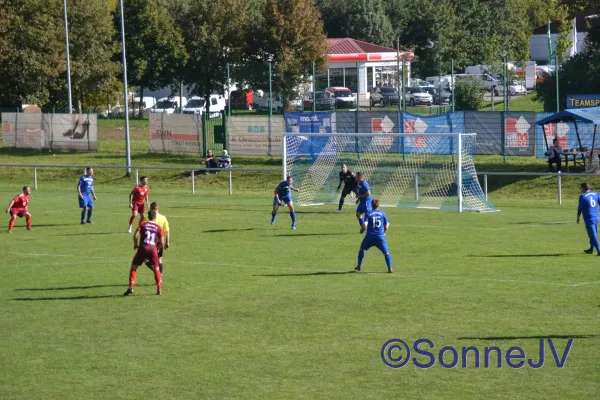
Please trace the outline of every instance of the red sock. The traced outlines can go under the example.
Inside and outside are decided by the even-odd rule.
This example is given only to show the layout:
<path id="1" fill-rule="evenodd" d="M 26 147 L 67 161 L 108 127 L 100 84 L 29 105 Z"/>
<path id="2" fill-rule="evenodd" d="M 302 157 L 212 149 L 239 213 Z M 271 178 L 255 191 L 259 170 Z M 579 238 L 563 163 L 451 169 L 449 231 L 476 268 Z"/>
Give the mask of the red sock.
<path id="1" fill-rule="evenodd" d="M 144 221 L 144 219 L 140 218 L 138 225 L 138 227 L 140 227 Z"/>
<path id="2" fill-rule="evenodd" d="M 15 220 L 14 218 L 11 218 L 9 224 L 9 230 L 12 230 L 14 226 Z"/>
<path id="3" fill-rule="evenodd" d="M 130 270 L 129 283 L 129 289 L 133 289 L 135 283 L 136 277 L 136 270 Z"/>
<path id="4" fill-rule="evenodd" d="M 159 269 L 157 265 L 154 270 L 154 274 L 155 280 L 157 286 L 157 290 L 161 291 L 162 289 L 161 274 Z"/>
<path id="5" fill-rule="evenodd" d="M 131 216 L 129 221 L 129 225 L 133 225 L 133 223 L 135 220 L 135 216 Z"/>
<path id="6" fill-rule="evenodd" d="M 32 221 L 31 216 L 27 216 L 26 219 L 27 228 L 29 228 L 30 230 L 31 226 Z"/>

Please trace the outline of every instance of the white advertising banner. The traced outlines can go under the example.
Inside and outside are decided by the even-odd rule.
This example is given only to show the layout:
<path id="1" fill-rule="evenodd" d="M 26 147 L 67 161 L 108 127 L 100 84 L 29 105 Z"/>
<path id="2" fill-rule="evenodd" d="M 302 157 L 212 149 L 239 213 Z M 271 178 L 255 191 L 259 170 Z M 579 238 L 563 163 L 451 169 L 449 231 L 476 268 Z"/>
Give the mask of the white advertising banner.
<path id="1" fill-rule="evenodd" d="M 149 117 L 150 141 L 150 152 L 175 153 L 185 153 L 202 154 L 202 122 L 197 115 L 189 114 L 180 114 L 150 113 Z"/>
<path id="2" fill-rule="evenodd" d="M 14 147 L 19 148 L 42 149 L 48 148 L 57 150 L 98 151 L 97 118 L 96 114 L 52 114 L 30 113 L 2 113 L 2 129 L 3 147 Z"/>
<path id="3" fill-rule="evenodd" d="M 2 136 L 4 148 L 18 148 L 41 149 L 46 148 L 46 143 L 44 125 L 43 114 L 33 113 L 6 113 L 2 112 Z"/>
<path id="4" fill-rule="evenodd" d="M 272 155 L 277 156 L 282 154 L 282 133 L 285 129 L 284 119 L 278 116 L 271 119 L 271 133 L 269 136 L 269 119 L 265 117 L 232 117 L 228 119 L 228 128 L 227 133 L 229 140 L 229 150 L 232 155 Z"/>
<path id="5" fill-rule="evenodd" d="M 97 114 L 45 114 L 44 116 L 49 118 L 52 133 L 48 145 L 52 150 L 98 151 Z"/>

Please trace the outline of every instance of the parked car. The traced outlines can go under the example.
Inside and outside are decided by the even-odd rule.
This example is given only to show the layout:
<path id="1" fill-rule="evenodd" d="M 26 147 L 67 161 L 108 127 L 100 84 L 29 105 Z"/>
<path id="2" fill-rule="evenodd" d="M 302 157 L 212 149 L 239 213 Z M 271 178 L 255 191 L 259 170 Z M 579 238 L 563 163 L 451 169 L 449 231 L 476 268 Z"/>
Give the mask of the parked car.
<path id="1" fill-rule="evenodd" d="M 155 113 L 162 113 L 173 114 L 178 110 L 180 106 L 179 101 L 180 103 L 180 98 L 176 96 L 172 97 L 166 97 L 158 99 L 156 105 L 150 109 L 150 112 Z M 184 105 L 188 100 L 184 97 L 181 99 Z"/>
<path id="2" fill-rule="evenodd" d="M 399 105 L 399 95 L 397 89 L 392 87 L 377 87 L 370 90 L 370 105 L 373 106 L 377 104 L 384 106 Z"/>
<path id="3" fill-rule="evenodd" d="M 304 109 L 303 104 L 303 100 L 301 97 L 297 97 L 299 98 L 296 98 L 289 100 L 288 105 L 288 109 L 295 111 L 301 112 Z"/>
<path id="4" fill-rule="evenodd" d="M 356 97 L 349 88 L 341 87 L 330 87 L 325 89 L 325 91 L 330 93 L 335 100 L 335 108 L 356 108 Z"/>
<path id="5" fill-rule="evenodd" d="M 426 87 L 411 87 L 407 89 L 405 96 L 405 100 L 408 104 L 412 106 L 419 105 L 427 105 L 431 106 L 433 103 L 433 98 Z"/>
<path id="6" fill-rule="evenodd" d="M 192 97 L 186 104 L 183 108 L 182 112 L 185 114 L 194 114 L 203 115 L 206 109 L 205 99 L 201 97 Z M 218 117 L 225 110 L 226 104 L 225 100 L 222 95 L 214 94 L 210 96 L 210 108 L 209 106 L 210 117 Z"/>
<path id="7" fill-rule="evenodd" d="M 269 94 L 259 90 L 254 92 L 253 99 L 253 108 L 259 112 L 269 112 Z M 283 109 L 283 103 L 280 97 L 274 94 L 271 104 L 271 109 L 273 113 L 282 113 Z"/>
<path id="8" fill-rule="evenodd" d="M 526 94 L 527 92 L 526 88 L 525 87 L 521 81 L 519 81 L 515 80 L 515 81 L 510 82 L 508 89 L 509 92 L 511 96 Z"/>
<path id="9" fill-rule="evenodd" d="M 252 110 L 254 93 L 252 90 L 245 91 L 239 90 L 234 90 L 230 92 L 230 97 L 227 102 L 227 106 L 234 110 Z"/>
<path id="10" fill-rule="evenodd" d="M 428 93 L 432 95 L 433 103 L 434 104 L 439 105 L 450 104 L 451 102 L 451 92 L 447 90 L 442 88 L 441 90 L 441 97 L 440 95 L 439 91 L 440 91 L 438 87 L 428 87 L 426 88 L 428 92 Z M 440 96 L 441 100 L 440 102 Z"/>

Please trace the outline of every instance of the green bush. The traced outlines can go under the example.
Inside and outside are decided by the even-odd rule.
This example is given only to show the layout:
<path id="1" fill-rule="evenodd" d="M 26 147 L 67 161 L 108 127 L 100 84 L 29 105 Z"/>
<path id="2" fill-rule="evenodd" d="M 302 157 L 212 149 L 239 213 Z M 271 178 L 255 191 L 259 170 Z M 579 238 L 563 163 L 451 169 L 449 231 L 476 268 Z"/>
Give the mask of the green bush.
<path id="1" fill-rule="evenodd" d="M 484 100 L 482 91 L 478 80 L 474 77 L 470 77 L 459 81 L 455 85 L 455 104 L 457 110 L 470 111 L 476 111 L 482 108 Z"/>

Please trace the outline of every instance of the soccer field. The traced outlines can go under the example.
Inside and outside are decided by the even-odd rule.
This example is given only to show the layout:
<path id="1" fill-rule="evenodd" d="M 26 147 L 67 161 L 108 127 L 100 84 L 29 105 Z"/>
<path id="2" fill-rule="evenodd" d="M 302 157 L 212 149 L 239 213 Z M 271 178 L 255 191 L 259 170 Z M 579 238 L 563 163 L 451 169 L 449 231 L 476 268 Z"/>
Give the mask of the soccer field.
<path id="1" fill-rule="evenodd" d="M 352 273 L 361 240 L 353 206 L 336 215 L 334 206 L 298 208 L 298 229 L 292 232 L 289 216 L 282 207 L 275 226 L 269 225 L 272 194 L 192 194 L 180 189 L 151 189 L 150 200 L 159 202 L 171 225 L 172 248 L 165 252 L 164 295 L 156 297 L 153 276 L 146 267 L 139 268 L 135 296 L 123 297 L 133 252 L 131 235 L 127 233 L 129 187 L 99 186 L 93 225 L 80 225 L 74 181 L 67 187 L 45 187 L 30 196 L 34 231 L 27 232 L 21 219 L 10 236 L 2 227 L 0 296 L 2 321 L 0 325 L 0 399 L 229 399 L 599 399 L 600 391 L 600 257 L 582 254 L 588 244 L 584 226 L 575 224 L 577 198 L 566 199 L 562 207 L 553 200 L 491 200 L 502 212 L 484 214 L 385 208 L 391 224 L 388 239 L 395 272 L 387 275 L 383 256 L 374 248 L 366 253 L 363 272 Z M 380 353 L 385 342 L 396 337 L 410 344 L 421 338 L 434 342 L 433 355 L 446 345 L 458 348 L 459 364 L 450 370 L 438 362 L 425 370 L 411 362 L 398 370 L 385 366 Z M 537 363 L 540 358 L 540 339 L 551 339 L 560 362 L 569 338 L 574 339 L 564 368 L 558 368 L 549 344 L 545 342 L 545 365 L 541 368 L 511 368 L 506 361 L 507 350 L 518 345 Z M 484 348 L 494 346 L 502 351 L 502 368 L 492 352 L 490 368 L 484 368 Z M 0 198 L 7 203 L 21 188 L 17 185 L 0 184 Z M 471 352 L 463 369 L 462 347 L 481 349 L 479 369 Z M 420 363 L 428 363 L 428 357 L 412 353 Z M 446 364 L 452 364 L 453 354 L 446 352 Z M 396 350 L 391 354 L 396 358 L 404 354 Z"/>

